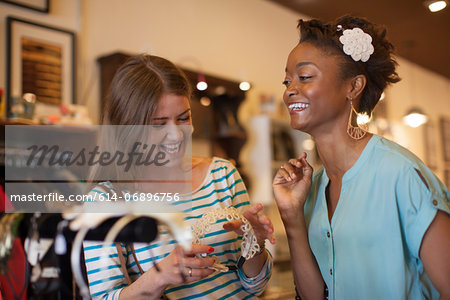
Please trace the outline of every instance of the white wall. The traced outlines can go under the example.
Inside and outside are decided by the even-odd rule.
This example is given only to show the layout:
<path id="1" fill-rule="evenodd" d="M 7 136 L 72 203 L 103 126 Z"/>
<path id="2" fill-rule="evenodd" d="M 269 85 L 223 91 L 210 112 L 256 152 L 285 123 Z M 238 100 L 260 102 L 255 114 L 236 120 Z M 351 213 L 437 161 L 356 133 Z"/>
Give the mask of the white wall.
<path id="1" fill-rule="evenodd" d="M 132 53 L 145 52 L 166 57 L 187 68 L 200 69 L 205 72 L 234 80 L 249 80 L 253 86 L 239 114 L 242 123 L 246 124 L 250 117 L 259 113 L 259 94 L 273 95 L 280 102 L 283 89 L 281 83 L 283 79 L 286 56 L 298 41 L 297 20 L 303 16 L 270 2 L 261 0 L 190 0 L 186 1 L 172 0 L 161 1 L 157 0 L 83 0 L 83 26 L 80 38 L 82 50 L 82 65 L 84 98 L 79 100 L 89 105 L 91 114 L 95 118 L 98 114 L 98 70 L 95 60 L 100 56 L 119 50 Z M 437 123 L 440 116 L 450 117 L 450 80 L 418 66 L 404 59 L 399 59 L 399 73 L 403 80 L 389 89 L 387 100 L 389 118 L 393 127 L 393 138 L 416 153 L 420 158 L 425 159 L 425 147 L 422 127 L 414 129 L 404 126 L 401 121 L 403 114 L 413 105 L 419 105 L 430 117 L 430 122 L 436 124 L 437 155 L 439 164 L 436 173 L 442 178 L 443 172 L 442 146 L 440 142 Z M 248 160 L 247 151 L 242 158 Z"/>
<path id="2" fill-rule="evenodd" d="M 257 100 L 260 92 L 273 93 L 280 96 L 282 91 L 281 81 L 283 80 L 285 59 L 289 51 L 296 43 L 298 36 L 296 25 L 298 15 L 286 9 L 267 1 L 257 0 L 190 0 L 186 1 L 172 0 L 161 1 L 157 0 L 83 0 L 83 30 L 80 38 L 83 45 L 83 65 L 85 74 L 92 86 L 83 101 L 88 101 L 94 113 L 94 103 L 98 97 L 98 72 L 95 60 L 100 56 L 119 50 L 132 53 L 146 52 L 165 57 L 180 65 L 190 69 L 201 69 L 207 73 L 235 80 L 249 80 L 255 88 L 249 93 L 249 102 Z"/>
<path id="3" fill-rule="evenodd" d="M 444 170 L 445 166 L 443 158 L 443 147 L 439 127 L 439 122 L 440 118 L 450 119 L 450 79 L 437 74 L 408 61 L 400 58 L 398 72 L 402 80 L 387 90 L 388 117 L 393 126 L 394 130 L 393 139 L 414 152 L 418 156 L 427 163 L 425 149 L 427 146 L 425 138 L 424 127 L 411 128 L 402 124 L 402 118 L 408 110 L 413 106 L 420 107 L 429 117 L 429 124 L 434 127 L 434 136 L 430 137 L 437 144 L 432 154 L 437 158 L 437 168 L 433 171 L 444 181 Z M 450 165 L 446 167 L 450 169 Z"/>

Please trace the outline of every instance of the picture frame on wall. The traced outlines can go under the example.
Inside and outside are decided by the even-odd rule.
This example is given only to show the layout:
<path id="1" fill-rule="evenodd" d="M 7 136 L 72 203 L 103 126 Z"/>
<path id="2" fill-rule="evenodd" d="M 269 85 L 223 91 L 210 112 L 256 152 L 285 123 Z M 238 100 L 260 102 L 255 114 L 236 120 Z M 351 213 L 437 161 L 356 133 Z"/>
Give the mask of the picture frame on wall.
<path id="1" fill-rule="evenodd" d="M 13 17 L 7 17 L 6 81 L 6 105 L 7 117 L 16 117 L 15 113 L 12 109 L 17 102 L 21 102 L 24 94 L 31 93 L 35 95 L 36 110 L 39 111 L 38 106 L 51 107 L 55 108 L 63 104 L 68 105 L 74 103 L 75 97 L 75 32 L 55 27 Z"/>
<path id="2" fill-rule="evenodd" d="M 45 13 L 49 13 L 49 4 L 50 0 L 0 0 L 0 2 L 2 2 L 14 5 L 33 10 Z"/>

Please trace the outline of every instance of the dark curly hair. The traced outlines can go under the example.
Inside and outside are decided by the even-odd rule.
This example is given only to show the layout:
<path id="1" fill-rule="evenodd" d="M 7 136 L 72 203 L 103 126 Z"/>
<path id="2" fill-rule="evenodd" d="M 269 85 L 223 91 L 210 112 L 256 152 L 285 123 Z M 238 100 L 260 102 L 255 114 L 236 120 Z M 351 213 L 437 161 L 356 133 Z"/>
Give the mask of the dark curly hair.
<path id="1" fill-rule="evenodd" d="M 370 115 L 376 104 L 377 104 L 382 93 L 388 84 L 397 82 L 401 79 L 396 72 L 397 63 L 393 57 L 394 51 L 394 47 L 386 38 L 386 29 L 381 27 L 377 26 L 364 18 L 346 15 L 341 17 L 330 23 L 325 23 L 316 19 L 305 21 L 300 19 L 298 23 L 298 27 L 300 31 L 300 43 L 308 42 L 330 55 L 337 55 L 342 57 L 341 64 L 341 79 L 344 80 L 360 74 L 365 75 L 367 82 L 358 107 L 358 112 L 366 113 Z M 374 47 L 374 52 L 367 62 L 355 61 L 348 55 L 343 52 L 343 46 L 339 39 L 343 30 L 355 28 L 360 27 L 364 32 L 369 34 L 372 38 L 372 44 Z M 338 25 L 342 25 L 342 31 L 338 29 Z"/>

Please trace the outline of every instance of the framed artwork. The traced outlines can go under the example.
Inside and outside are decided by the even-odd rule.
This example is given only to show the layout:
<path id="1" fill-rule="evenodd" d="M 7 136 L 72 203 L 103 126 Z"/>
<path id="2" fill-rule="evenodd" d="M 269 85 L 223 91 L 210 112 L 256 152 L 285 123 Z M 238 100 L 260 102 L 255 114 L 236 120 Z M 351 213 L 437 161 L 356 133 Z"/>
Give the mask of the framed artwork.
<path id="1" fill-rule="evenodd" d="M 10 116 L 12 99 L 19 99 L 26 93 L 36 94 L 36 105 L 42 104 L 53 105 L 69 104 L 74 103 L 75 95 L 75 36 L 74 32 L 62 29 L 12 17 L 7 17 L 7 61 L 6 72 L 7 86 L 6 99 L 8 116 Z"/>
<path id="2" fill-rule="evenodd" d="M 442 118 L 440 119 L 441 133 L 443 150 L 444 160 L 446 164 L 450 163 L 450 119 Z"/>
<path id="3" fill-rule="evenodd" d="M 11 4 L 25 8 L 45 13 L 49 13 L 49 0 L 0 0 L 0 2 L 8 3 Z"/>

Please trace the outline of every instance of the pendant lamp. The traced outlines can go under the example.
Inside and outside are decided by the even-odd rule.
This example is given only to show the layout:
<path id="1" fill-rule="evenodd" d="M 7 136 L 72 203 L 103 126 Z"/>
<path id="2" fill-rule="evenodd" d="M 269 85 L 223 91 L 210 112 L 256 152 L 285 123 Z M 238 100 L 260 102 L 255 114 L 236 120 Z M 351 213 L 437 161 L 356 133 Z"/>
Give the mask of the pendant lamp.
<path id="1" fill-rule="evenodd" d="M 412 107 L 403 118 L 403 122 L 408 126 L 415 128 L 420 126 L 428 121 L 428 117 L 426 115 L 421 109 L 417 107 Z"/>

